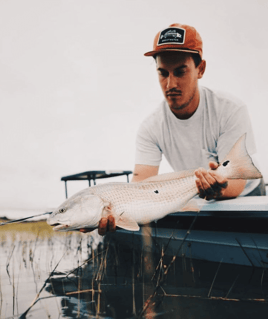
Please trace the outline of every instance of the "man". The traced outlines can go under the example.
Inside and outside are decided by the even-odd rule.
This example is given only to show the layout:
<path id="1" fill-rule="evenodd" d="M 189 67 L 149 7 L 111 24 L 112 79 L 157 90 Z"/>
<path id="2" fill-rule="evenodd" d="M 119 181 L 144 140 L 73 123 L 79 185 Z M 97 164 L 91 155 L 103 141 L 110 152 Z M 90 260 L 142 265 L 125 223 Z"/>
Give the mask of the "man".
<path id="1" fill-rule="evenodd" d="M 244 196 L 255 195 L 266 195 L 263 180 L 246 181 L 242 180 L 228 180 L 215 171 L 219 163 L 223 160 L 239 137 L 246 133 L 247 149 L 250 155 L 257 153 L 250 121 L 245 104 L 223 93 L 216 93 L 206 88 L 198 86 L 198 80 L 203 77 L 206 67 L 206 62 L 203 58 L 202 39 L 195 29 L 189 25 L 173 24 L 157 34 L 154 40 L 153 50 L 144 55 L 154 57 L 160 85 L 164 95 L 165 99 L 157 109 L 141 125 L 137 134 L 135 167 L 132 182 L 138 182 L 152 176 L 157 175 L 163 153 L 174 171 L 185 170 L 200 167 L 195 171 L 197 188 L 201 198 L 214 199 L 234 198 L 240 195 Z M 115 227 L 113 216 L 100 220 L 99 233 L 103 235 L 107 230 L 114 231 Z"/>

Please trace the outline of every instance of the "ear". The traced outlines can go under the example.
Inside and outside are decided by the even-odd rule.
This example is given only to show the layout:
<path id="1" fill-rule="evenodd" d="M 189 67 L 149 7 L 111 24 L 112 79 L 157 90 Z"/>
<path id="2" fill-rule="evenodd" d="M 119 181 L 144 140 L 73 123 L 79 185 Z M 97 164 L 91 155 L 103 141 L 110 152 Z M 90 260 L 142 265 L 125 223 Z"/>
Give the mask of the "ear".
<path id="1" fill-rule="evenodd" d="M 202 60 L 198 66 L 198 79 L 201 79 L 202 78 L 206 68 L 206 61 L 204 60 Z"/>

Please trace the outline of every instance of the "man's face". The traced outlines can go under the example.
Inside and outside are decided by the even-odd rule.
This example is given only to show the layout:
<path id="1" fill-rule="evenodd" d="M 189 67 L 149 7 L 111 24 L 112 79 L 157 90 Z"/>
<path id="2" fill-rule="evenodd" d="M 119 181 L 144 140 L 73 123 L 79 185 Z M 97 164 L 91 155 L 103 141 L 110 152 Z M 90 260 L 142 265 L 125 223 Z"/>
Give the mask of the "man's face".
<path id="1" fill-rule="evenodd" d="M 199 102 L 198 79 L 202 77 L 205 70 L 205 61 L 203 60 L 198 67 L 195 67 L 194 61 L 190 54 L 185 52 L 180 52 L 167 52 L 157 55 L 156 60 L 156 65 L 161 88 L 172 112 L 179 117 L 184 114 L 193 114 L 197 107 Z"/>

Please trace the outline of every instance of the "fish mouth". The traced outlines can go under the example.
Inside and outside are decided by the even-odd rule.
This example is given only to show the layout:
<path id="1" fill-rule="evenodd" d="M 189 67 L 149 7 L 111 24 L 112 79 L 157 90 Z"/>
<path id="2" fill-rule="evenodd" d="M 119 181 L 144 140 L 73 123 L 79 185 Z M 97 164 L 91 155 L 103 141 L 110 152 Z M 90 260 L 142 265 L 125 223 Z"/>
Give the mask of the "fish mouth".
<path id="1" fill-rule="evenodd" d="M 54 231 L 59 231 L 60 230 L 69 228 L 69 225 L 64 225 L 57 223 L 53 224 L 50 225 L 52 226 Z"/>

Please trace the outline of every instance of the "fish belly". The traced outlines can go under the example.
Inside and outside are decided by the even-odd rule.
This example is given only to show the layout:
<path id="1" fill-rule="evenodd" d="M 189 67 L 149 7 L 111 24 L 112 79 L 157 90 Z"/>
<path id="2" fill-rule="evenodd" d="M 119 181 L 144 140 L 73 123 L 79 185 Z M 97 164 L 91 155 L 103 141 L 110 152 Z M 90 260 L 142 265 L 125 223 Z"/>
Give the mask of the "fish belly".
<path id="1" fill-rule="evenodd" d="M 104 188 L 99 194 L 103 200 L 110 203 L 112 212 L 117 215 L 124 214 L 131 217 L 139 224 L 145 224 L 155 220 L 157 220 L 171 213 L 178 211 L 189 202 L 188 201 L 198 193 L 195 184 L 195 179 L 193 175 L 189 177 L 177 180 L 171 180 L 162 182 L 142 183 L 133 183 L 121 185 L 111 185 L 104 190 Z"/>

